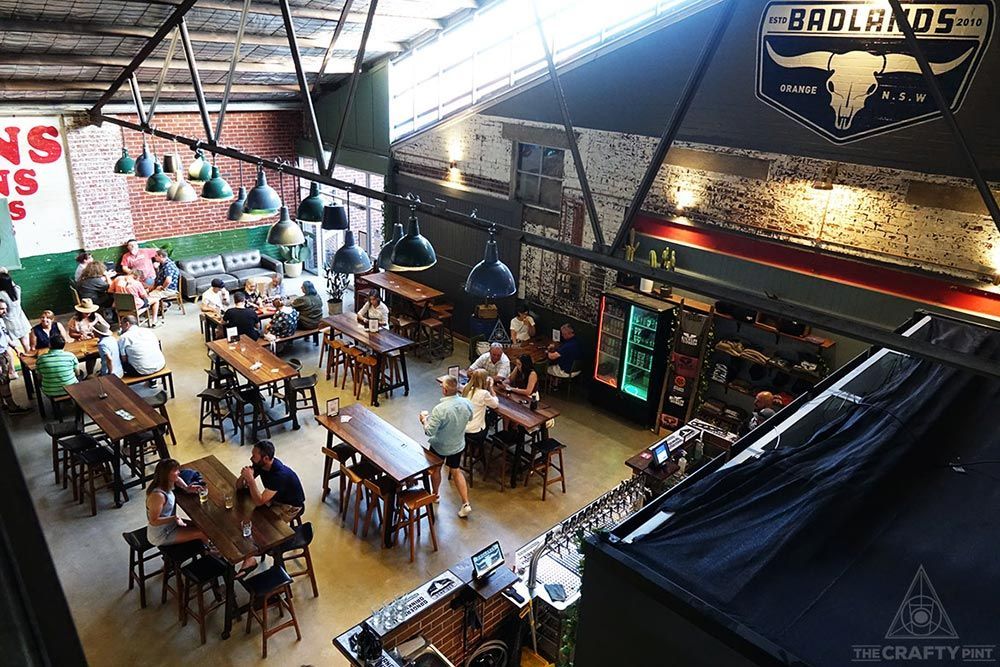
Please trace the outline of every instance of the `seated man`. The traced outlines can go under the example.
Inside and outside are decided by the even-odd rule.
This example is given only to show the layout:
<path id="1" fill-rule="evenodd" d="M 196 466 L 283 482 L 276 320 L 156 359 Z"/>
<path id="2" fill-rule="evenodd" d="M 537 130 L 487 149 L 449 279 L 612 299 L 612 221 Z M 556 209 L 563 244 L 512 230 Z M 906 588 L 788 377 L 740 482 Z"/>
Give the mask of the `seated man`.
<path id="1" fill-rule="evenodd" d="M 153 248 L 140 248 L 137 239 L 129 239 L 126 243 L 119 263 L 123 273 L 138 277 L 141 273 L 141 279 L 145 286 L 152 287 L 156 273 L 152 262 L 156 256 L 157 250 Z"/>
<path id="2" fill-rule="evenodd" d="M 202 294 L 200 307 L 201 311 L 210 312 L 214 312 L 220 314 L 231 306 L 232 302 L 228 290 L 226 290 L 224 281 L 218 277 L 212 280 L 210 288 Z"/>
<path id="3" fill-rule="evenodd" d="M 254 307 L 247 304 L 244 293 L 237 293 L 233 296 L 234 306 L 225 311 L 223 315 L 222 325 L 224 329 L 235 328 L 239 334 L 256 341 L 260 336 L 260 320 Z"/>
<path id="4" fill-rule="evenodd" d="M 488 375 L 496 380 L 504 379 L 510 375 L 510 363 L 509 359 L 505 353 L 501 344 L 495 342 L 491 344 L 488 352 L 483 354 L 472 363 L 468 370 L 469 373 L 478 369 L 485 369 Z"/>
<path id="5" fill-rule="evenodd" d="M 285 297 L 285 289 L 283 283 L 283 276 L 276 273 L 272 275 L 270 284 L 267 287 L 265 293 L 268 298 Z"/>
<path id="6" fill-rule="evenodd" d="M 383 328 L 388 327 L 389 317 L 389 309 L 382 301 L 377 291 L 373 290 L 369 293 L 366 303 L 362 307 L 357 314 L 357 320 L 368 328 L 368 319 L 377 320 L 379 328 Z"/>
<path id="7" fill-rule="evenodd" d="M 175 262 L 169 258 L 165 250 L 161 249 L 156 251 L 156 260 L 158 264 L 153 286 L 150 295 L 158 299 L 169 298 L 177 295 L 179 287 L 179 279 L 180 275 L 179 270 Z"/>
<path id="8" fill-rule="evenodd" d="M 98 351 L 101 362 L 101 367 L 99 370 L 99 375 L 114 375 L 121 378 L 124 374 L 118 341 L 114 336 L 109 324 L 101 322 L 94 325 L 94 331 L 98 338 Z"/>
<path id="9" fill-rule="evenodd" d="M 144 285 L 135 275 L 123 274 L 112 280 L 108 291 L 111 293 L 128 294 L 134 298 L 137 310 L 141 307 L 149 307 L 152 324 L 156 327 L 159 323 L 159 298 L 149 293 Z"/>
<path id="10" fill-rule="evenodd" d="M 55 398 L 66 395 L 65 387 L 78 382 L 77 370 L 79 362 L 75 355 L 64 350 L 65 340 L 62 335 L 57 333 L 51 336 L 49 340 L 49 352 L 39 355 L 36 364 L 36 372 L 41 384 L 42 393 L 51 398 Z"/>
<path id="11" fill-rule="evenodd" d="M 575 332 L 572 326 L 567 323 L 560 326 L 560 336 L 561 340 L 559 344 L 552 343 L 548 346 L 547 357 L 550 363 L 547 371 L 548 375 L 558 378 L 569 378 L 577 376 L 580 371 L 573 371 L 573 364 L 580 359 L 582 354 L 578 341 L 575 337 Z"/>
<path id="12" fill-rule="evenodd" d="M 141 328 L 134 316 L 127 316 L 121 319 L 121 335 L 118 342 L 124 373 L 129 376 L 142 376 L 154 373 L 164 368 L 166 364 L 158 338 L 151 330 Z"/>
<path id="13" fill-rule="evenodd" d="M 511 339 L 514 344 L 525 342 L 533 338 L 536 332 L 534 319 L 530 316 L 527 304 L 522 303 L 517 305 L 516 316 L 511 320 L 510 327 L 510 331 Z"/>
<path id="14" fill-rule="evenodd" d="M 237 488 L 248 488 L 256 506 L 269 505 L 284 521 L 290 521 L 303 511 L 305 498 L 303 488 L 297 474 L 276 458 L 274 444 L 268 440 L 261 440 L 252 447 L 251 465 L 243 468 L 237 481 Z M 255 481 L 255 477 L 260 477 L 264 489 L 259 489 Z"/>

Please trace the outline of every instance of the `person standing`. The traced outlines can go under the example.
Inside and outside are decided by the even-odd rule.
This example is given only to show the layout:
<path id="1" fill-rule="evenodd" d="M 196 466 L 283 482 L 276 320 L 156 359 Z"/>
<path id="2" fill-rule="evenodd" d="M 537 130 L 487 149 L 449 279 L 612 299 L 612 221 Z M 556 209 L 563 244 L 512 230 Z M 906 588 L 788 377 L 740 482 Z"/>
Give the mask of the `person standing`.
<path id="1" fill-rule="evenodd" d="M 482 452 L 486 439 L 487 426 L 486 421 L 486 414 L 487 408 L 496 409 L 500 403 L 496 395 L 494 380 L 482 369 L 477 369 L 470 374 L 468 382 L 462 392 L 463 397 L 471 402 L 473 409 L 473 414 L 466 427 L 465 432 L 466 447 L 472 452 Z"/>
<path id="2" fill-rule="evenodd" d="M 132 316 L 125 316 L 120 323 L 122 332 L 118 342 L 124 373 L 130 376 L 142 376 L 154 373 L 164 368 L 166 364 L 158 338 L 151 330 L 139 327 L 136 318 Z"/>
<path id="3" fill-rule="evenodd" d="M 323 301 L 318 295 L 312 282 L 307 280 L 302 283 L 302 295 L 294 300 L 291 306 L 299 312 L 298 328 L 301 330 L 309 330 L 317 328 L 323 316 Z"/>
<path id="4" fill-rule="evenodd" d="M 65 340 L 60 334 L 53 334 L 49 340 L 49 351 L 38 356 L 36 363 L 36 373 L 39 378 L 43 395 L 54 398 L 66 395 L 65 386 L 77 383 L 79 379 L 77 375 L 78 361 L 75 355 L 64 350 Z"/>
<path id="5" fill-rule="evenodd" d="M 5 268 L 0 274 L 0 299 L 7 307 L 3 322 L 9 335 L 20 341 L 24 352 L 32 350 L 30 336 L 31 325 L 22 308 L 21 301 L 21 289 L 13 280 Z"/>
<path id="6" fill-rule="evenodd" d="M 118 342 L 107 322 L 99 322 L 94 325 L 93 330 L 98 339 L 98 352 L 101 363 L 98 375 L 114 375 L 121 378 L 124 374 L 123 366 Z"/>
<path id="7" fill-rule="evenodd" d="M 469 502 L 467 482 L 460 464 L 466 444 L 465 439 L 466 428 L 473 417 L 473 404 L 467 399 L 457 395 L 457 379 L 448 375 L 442 382 L 442 397 L 430 412 L 420 412 L 419 419 L 427 436 L 430 449 L 425 451 L 425 456 L 432 465 L 431 474 L 432 493 L 438 497 L 442 474 L 441 466 L 446 465 L 450 470 L 462 502 L 458 515 L 465 519 L 473 511 Z"/>
<path id="8" fill-rule="evenodd" d="M 247 303 L 244 293 L 237 293 L 233 296 L 234 306 L 225 311 L 222 322 L 223 328 L 236 328 L 238 334 L 246 336 L 255 342 L 260 336 L 260 320 L 254 307 Z"/>
<path id="9" fill-rule="evenodd" d="M 0 408 L 8 414 L 17 415 L 28 413 L 30 409 L 19 405 L 14 401 L 10 386 L 11 378 L 13 374 L 13 367 L 9 352 L 13 351 L 15 339 L 8 331 L 2 322 L 7 312 L 7 304 L 0 300 L 0 349 L 0 386 Z"/>
<path id="10" fill-rule="evenodd" d="M 120 259 L 120 266 L 123 273 L 136 277 L 147 287 L 152 287 L 156 273 L 153 263 L 158 250 L 154 248 L 140 248 L 137 239 L 129 239 L 124 246 L 123 253 Z"/>

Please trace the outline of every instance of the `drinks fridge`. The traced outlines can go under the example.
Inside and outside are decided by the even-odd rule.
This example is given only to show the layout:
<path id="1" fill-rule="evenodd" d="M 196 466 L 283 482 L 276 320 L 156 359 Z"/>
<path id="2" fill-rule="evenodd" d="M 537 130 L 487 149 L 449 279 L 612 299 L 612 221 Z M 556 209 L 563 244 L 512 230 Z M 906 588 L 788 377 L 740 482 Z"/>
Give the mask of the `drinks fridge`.
<path id="1" fill-rule="evenodd" d="M 598 332 L 591 398 L 597 405 L 649 427 L 655 424 L 660 395 L 669 360 L 676 305 L 627 290 L 617 288 L 602 294 L 598 320 Z"/>

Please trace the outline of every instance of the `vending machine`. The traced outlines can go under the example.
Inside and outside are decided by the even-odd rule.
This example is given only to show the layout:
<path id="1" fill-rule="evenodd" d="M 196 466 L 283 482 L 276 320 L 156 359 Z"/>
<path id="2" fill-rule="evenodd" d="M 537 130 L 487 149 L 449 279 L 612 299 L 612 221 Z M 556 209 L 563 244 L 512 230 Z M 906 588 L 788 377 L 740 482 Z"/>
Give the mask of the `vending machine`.
<path id="1" fill-rule="evenodd" d="M 599 310 L 596 352 L 590 397 L 593 402 L 622 416 L 649 427 L 655 426 L 662 386 L 668 366 L 677 306 L 671 303 L 622 288 L 616 288 L 602 294 Z"/>

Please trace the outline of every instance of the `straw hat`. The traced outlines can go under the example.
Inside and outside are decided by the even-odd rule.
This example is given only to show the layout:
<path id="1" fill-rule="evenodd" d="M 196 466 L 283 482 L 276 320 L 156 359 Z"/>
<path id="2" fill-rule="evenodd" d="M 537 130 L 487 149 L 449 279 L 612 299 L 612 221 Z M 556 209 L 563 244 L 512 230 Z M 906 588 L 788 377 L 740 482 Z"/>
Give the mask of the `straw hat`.
<path id="1" fill-rule="evenodd" d="M 75 310 L 81 313 L 89 314 L 98 311 L 100 307 L 93 303 L 92 299 L 88 298 L 83 298 L 78 305 L 75 306 Z"/>
<path id="2" fill-rule="evenodd" d="M 100 336 L 108 336 L 113 335 L 109 325 L 103 321 L 99 321 L 94 324 L 93 329 L 94 333 Z"/>

